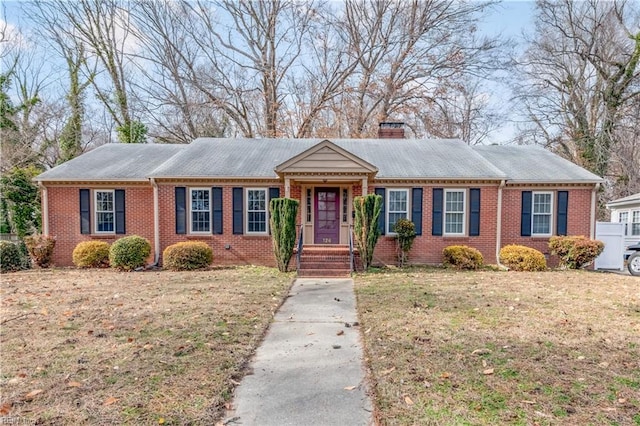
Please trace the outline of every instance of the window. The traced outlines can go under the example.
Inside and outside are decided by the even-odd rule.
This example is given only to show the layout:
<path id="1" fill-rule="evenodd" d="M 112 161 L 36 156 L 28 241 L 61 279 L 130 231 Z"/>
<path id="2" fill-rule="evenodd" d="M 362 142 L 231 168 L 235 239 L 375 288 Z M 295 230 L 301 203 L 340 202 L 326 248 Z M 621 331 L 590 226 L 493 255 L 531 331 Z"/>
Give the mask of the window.
<path id="1" fill-rule="evenodd" d="M 312 199 L 312 192 L 310 188 L 307 188 L 306 193 L 306 223 L 310 223 L 312 219 L 312 208 L 313 204 Z"/>
<path id="2" fill-rule="evenodd" d="M 389 189 L 387 192 L 388 201 L 387 199 L 387 234 L 394 234 L 393 230 L 396 223 L 399 219 L 404 219 L 408 218 L 408 189 Z"/>
<path id="3" fill-rule="evenodd" d="M 636 210 L 632 212 L 631 231 L 631 235 L 634 236 L 640 236 L 640 210 Z"/>
<path id="4" fill-rule="evenodd" d="M 210 233 L 211 204 L 210 189 L 206 188 L 192 188 L 190 191 L 190 201 L 191 209 L 190 213 L 191 225 L 191 233 Z"/>
<path id="5" fill-rule="evenodd" d="M 465 190 L 445 190 L 444 222 L 445 226 L 444 233 L 446 235 L 464 235 L 465 231 L 464 227 L 465 219 Z"/>
<path id="6" fill-rule="evenodd" d="M 619 215 L 618 222 L 624 224 L 624 235 L 629 235 L 629 223 L 628 225 L 629 219 L 629 212 L 620 212 Z"/>
<path id="7" fill-rule="evenodd" d="M 553 197 L 551 192 L 534 192 L 533 195 L 532 218 L 532 222 L 531 235 L 551 235 L 552 231 L 551 229 L 552 217 L 552 201 Z"/>
<path id="8" fill-rule="evenodd" d="M 114 192 L 112 189 L 107 191 L 95 191 L 95 213 L 96 233 L 115 233 L 115 215 Z"/>
<path id="9" fill-rule="evenodd" d="M 267 189 L 247 189 L 247 233 L 267 233 Z"/>
<path id="10" fill-rule="evenodd" d="M 343 223 L 347 223 L 348 217 L 348 191 L 345 187 L 342 190 L 342 221 Z"/>

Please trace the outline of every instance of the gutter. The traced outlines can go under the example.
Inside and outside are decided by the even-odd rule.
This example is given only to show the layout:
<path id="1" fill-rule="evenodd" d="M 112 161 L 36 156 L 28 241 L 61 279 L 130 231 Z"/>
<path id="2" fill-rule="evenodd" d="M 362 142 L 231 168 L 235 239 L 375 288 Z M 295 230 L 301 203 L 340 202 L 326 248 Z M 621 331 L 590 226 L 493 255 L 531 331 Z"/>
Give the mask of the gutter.
<path id="1" fill-rule="evenodd" d="M 46 187 L 43 183 L 39 181 L 38 185 L 41 190 L 41 204 L 42 210 L 41 214 L 42 222 L 42 231 L 43 235 L 49 235 L 49 220 L 48 197 L 48 192 Z"/>
<path id="2" fill-rule="evenodd" d="M 508 270 L 507 267 L 500 263 L 499 256 L 500 251 L 501 247 L 501 239 L 502 217 L 502 211 L 503 189 L 506 184 L 506 180 L 502 180 L 498 188 L 497 211 L 496 236 L 496 251 L 495 249 L 496 265 L 503 270 Z"/>
<path id="3" fill-rule="evenodd" d="M 149 178 L 150 182 L 153 188 L 153 198 L 154 220 L 154 263 L 150 266 L 158 266 L 160 254 L 160 232 L 159 225 L 160 227 L 159 218 L 159 201 L 158 186 L 154 178 Z"/>
<path id="4" fill-rule="evenodd" d="M 596 213 L 596 205 L 597 193 L 599 190 L 601 183 L 596 183 L 592 191 L 591 197 L 591 201 L 590 224 L 590 239 L 595 239 L 595 233 Z"/>

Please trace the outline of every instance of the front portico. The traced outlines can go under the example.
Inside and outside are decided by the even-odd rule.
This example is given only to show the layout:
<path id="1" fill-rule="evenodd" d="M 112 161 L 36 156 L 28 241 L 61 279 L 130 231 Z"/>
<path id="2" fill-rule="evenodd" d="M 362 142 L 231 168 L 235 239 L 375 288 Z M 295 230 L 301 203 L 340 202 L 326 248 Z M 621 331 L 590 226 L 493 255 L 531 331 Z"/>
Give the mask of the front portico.
<path id="1" fill-rule="evenodd" d="M 285 197 L 291 197 L 291 186 L 300 186 L 300 217 L 303 233 L 304 244 L 331 245 L 347 245 L 349 237 L 349 227 L 352 222 L 353 209 L 352 204 L 353 197 L 368 193 L 369 181 L 373 179 L 378 171 L 377 167 L 329 141 L 324 140 L 274 168 L 277 175 L 284 180 Z"/>

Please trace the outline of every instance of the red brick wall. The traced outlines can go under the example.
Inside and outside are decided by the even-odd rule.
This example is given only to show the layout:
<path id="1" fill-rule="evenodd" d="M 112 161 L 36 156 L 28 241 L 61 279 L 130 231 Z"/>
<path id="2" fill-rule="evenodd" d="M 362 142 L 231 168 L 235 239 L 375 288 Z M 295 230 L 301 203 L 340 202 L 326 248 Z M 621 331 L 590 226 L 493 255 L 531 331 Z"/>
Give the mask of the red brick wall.
<path id="1" fill-rule="evenodd" d="M 271 266 L 275 265 L 270 236 L 232 235 L 232 188 L 239 185 L 214 185 L 223 187 L 223 235 L 192 235 L 175 233 L 175 184 L 159 184 L 160 228 L 160 255 L 167 246 L 182 241 L 203 240 L 213 248 L 215 265 L 255 264 Z M 409 256 L 410 263 L 421 264 L 440 264 L 442 260 L 442 249 L 449 245 L 462 244 L 474 247 L 482 253 L 486 263 L 496 263 L 495 253 L 497 224 L 496 217 L 498 185 L 481 186 L 480 237 L 454 237 L 432 236 L 432 189 L 443 185 L 424 186 L 423 197 L 422 235 L 416 238 Z M 49 210 L 49 234 L 58 238 L 53 260 L 56 266 L 72 266 L 71 252 L 80 241 L 98 239 L 111 243 L 123 235 L 80 235 L 79 202 L 79 188 L 96 188 L 84 186 L 54 186 L 48 188 Z M 136 234 L 148 238 L 154 248 L 153 215 L 153 188 L 149 186 L 126 186 L 126 235 Z M 507 188 L 503 192 L 501 245 L 523 244 L 547 253 L 548 238 L 520 237 L 521 190 L 530 188 Z M 591 188 L 569 189 L 568 231 L 570 235 L 590 235 Z M 374 264 L 396 264 L 396 245 L 393 237 L 381 236 L 374 255 Z M 291 185 L 291 198 L 301 200 L 301 186 Z M 354 197 L 361 194 L 361 185 L 352 185 L 352 193 Z M 373 193 L 376 184 L 370 181 L 369 192 Z M 103 187 L 99 189 L 120 189 L 120 187 Z M 303 213 L 300 209 L 298 216 L 298 224 Z M 284 197 L 284 188 L 280 186 L 280 194 Z M 542 191 L 555 189 L 535 188 Z M 94 209 L 92 204 L 92 227 Z M 258 187 L 271 185 L 249 185 Z M 153 252 L 148 261 L 154 258 Z"/>
<path id="2" fill-rule="evenodd" d="M 502 210 L 503 214 L 501 238 L 501 247 L 511 244 L 523 245 L 537 249 L 546 255 L 549 255 L 548 244 L 549 238 L 525 236 L 521 236 L 521 214 L 522 192 L 532 190 L 532 188 L 507 188 L 503 189 L 503 201 Z M 556 225 L 557 197 L 557 191 L 568 190 L 568 204 L 567 235 L 581 235 L 589 237 L 591 228 L 591 188 L 576 188 L 572 189 L 564 188 L 553 188 L 535 187 L 533 191 L 548 191 L 553 192 L 554 214 L 552 220 L 554 234 Z M 551 267 L 557 265 L 557 259 L 551 257 L 548 262 Z"/>
<path id="3" fill-rule="evenodd" d="M 53 257 L 53 264 L 57 266 L 73 266 L 72 257 L 73 250 L 80 241 L 97 240 L 105 241 L 110 244 L 124 235 L 108 234 L 80 234 L 79 197 L 79 189 L 83 188 L 96 189 L 125 189 L 125 219 L 126 235 L 138 235 L 148 239 L 151 243 L 152 253 L 147 262 L 153 261 L 154 234 L 153 229 L 153 189 L 149 186 L 125 187 L 115 186 L 103 187 L 81 186 L 55 186 L 47 188 L 48 196 L 49 222 L 49 234 L 57 239 Z M 93 230 L 95 220 L 92 191 L 91 196 L 91 225 Z"/>
<path id="4" fill-rule="evenodd" d="M 424 187 L 423 196 L 422 235 L 417 237 L 409 254 L 409 263 L 418 264 L 442 264 L 442 250 L 446 247 L 452 245 L 465 245 L 476 248 L 482 253 L 485 263 L 496 263 L 495 256 L 496 236 L 497 186 L 481 186 L 480 231 L 480 236 L 455 237 L 439 236 L 432 236 L 432 188 L 443 186 L 431 185 Z M 397 264 L 396 240 L 390 236 L 381 236 L 374 254 L 374 264 Z M 468 191 L 466 199 L 468 211 Z M 468 227 L 468 213 L 466 217 Z M 373 187 L 369 190 L 373 192 Z"/>
<path id="5" fill-rule="evenodd" d="M 204 241 L 213 249 L 214 265 L 236 265 L 249 264 L 269 266 L 276 266 L 275 259 L 273 254 L 271 236 L 233 235 L 232 188 L 240 185 L 214 185 L 223 187 L 223 235 L 201 235 L 175 234 L 175 184 L 160 184 L 159 189 L 161 254 L 167 246 L 184 241 Z M 291 186 L 291 197 L 299 199 L 300 195 L 300 186 Z M 284 187 L 280 186 L 280 195 L 284 197 Z M 261 187 L 265 185 L 249 185 L 255 187 Z"/>

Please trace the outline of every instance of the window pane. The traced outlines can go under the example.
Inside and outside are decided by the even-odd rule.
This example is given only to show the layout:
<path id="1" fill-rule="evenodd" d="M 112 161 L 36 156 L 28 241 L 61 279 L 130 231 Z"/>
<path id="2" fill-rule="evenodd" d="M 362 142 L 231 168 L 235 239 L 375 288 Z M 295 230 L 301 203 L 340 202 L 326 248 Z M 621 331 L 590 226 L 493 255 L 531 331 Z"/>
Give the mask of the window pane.
<path id="1" fill-rule="evenodd" d="M 445 224 L 445 233 L 454 233 L 463 234 L 463 213 L 446 213 Z"/>
<path id="2" fill-rule="evenodd" d="M 113 191 L 96 191 L 95 196 L 96 222 L 96 232 L 114 232 L 114 214 Z"/>
<path id="3" fill-rule="evenodd" d="M 464 234 L 464 215 L 465 191 L 445 191 L 445 219 L 444 230 L 445 234 Z"/>
<path id="4" fill-rule="evenodd" d="M 258 189 L 260 190 L 247 190 L 247 228 L 248 232 L 266 232 L 266 190 Z"/>
<path id="5" fill-rule="evenodd" d="M 113 213 L 97 213 L 97 232 L 114 232 L 114 217 Z"/>
<path id="6" fill-rule="evenodd" d="M 551 194 L 534 194 L 533 212 L 534 214 L 545 213 L 551 213 Z"/>
<path id="7" fill-rule="evenodd" d="M 550 234 L 550 225 L 551 215 L 533 215 L 532 234 Z"/>

